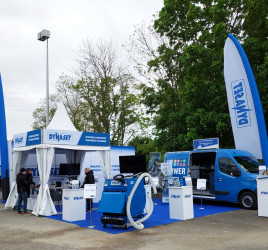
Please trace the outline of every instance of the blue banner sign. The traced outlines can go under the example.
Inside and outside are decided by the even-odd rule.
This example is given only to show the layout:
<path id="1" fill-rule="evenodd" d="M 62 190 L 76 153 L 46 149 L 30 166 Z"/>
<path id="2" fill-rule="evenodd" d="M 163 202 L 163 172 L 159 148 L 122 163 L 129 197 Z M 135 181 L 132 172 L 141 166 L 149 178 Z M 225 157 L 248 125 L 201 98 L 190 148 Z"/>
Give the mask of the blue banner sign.
<path id="1" fill-rule="evenodd" d="M 36 130 L 27 132 L 26 146 L 41 144 L 41 130 L 39 129 L 40 130 Z"/>
<path id="2" fill-rule="evenodd" d="M 83 132 L 80 139 L 78 143 L 78 145 L 99 146 L 110 146 L 110 134 L 102 133 L 84 132 Z"/>
<path id="3" fill-rule="evenodd" d="M 26 133 L 23 133 L 14 135 L 13 140 L 14 138 L 14 147 L 17 148 L 15 147 L 29 146 L 34 145 L 41 144 L 42 138 L 41 134 L 41 130 L 40 129 L 38 130 L 30 131 Z"/>
<path id="4" fill-rule="evenodd" d="M 39 130 L 30 131 L 25 133 L 14 135 L 14 147 L 19 147 L 35 145 L 39 144 L 68 145 L 73 145 L 94 146 L 110 146 L 110 134 L 102 133 L 85 132 L 75 131 L 56 130 L 50 129 L 43 129 L 42 132 L 39 128 Z"/>
<path id="5" fill-rule="evenodd" d="M 210 138 L 208 139 L 202 139 L 194 140 L 193 142 L 194 150 L 203 149 L 219 149 L 219 139 L 217 138 Z"/>

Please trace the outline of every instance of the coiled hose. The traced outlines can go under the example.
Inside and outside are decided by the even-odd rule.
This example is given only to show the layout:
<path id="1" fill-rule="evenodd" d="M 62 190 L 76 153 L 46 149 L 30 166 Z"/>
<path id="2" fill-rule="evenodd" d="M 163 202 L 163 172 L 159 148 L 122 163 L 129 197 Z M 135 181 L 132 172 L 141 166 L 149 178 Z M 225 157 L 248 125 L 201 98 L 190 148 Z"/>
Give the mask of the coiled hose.
<path id="1" fill-rule="evenodd" d="M 141 223 L 143 222 L 149 218 L 153 212 L 153 202 L 150 196 L 146 194 L 146 196 L 148 199 L 150 203 L 150 210 L 147 215 L 139 220 L 135 221 L 133 219 L 131 215 L 130 208 L 133 196 L 139 184 L 144 177 L 148 177 L 153 188 L 154 194 L 158 193 L 157 192 L 154 182 L 151 176 L 147 173 L 142 173 L 136 182 L 128 198 L 127 207 L 127 215 L 128 219 L 132 226 L 136 227 L 135 228 L 140 230 L 144 228 L 144 225 Z"/>

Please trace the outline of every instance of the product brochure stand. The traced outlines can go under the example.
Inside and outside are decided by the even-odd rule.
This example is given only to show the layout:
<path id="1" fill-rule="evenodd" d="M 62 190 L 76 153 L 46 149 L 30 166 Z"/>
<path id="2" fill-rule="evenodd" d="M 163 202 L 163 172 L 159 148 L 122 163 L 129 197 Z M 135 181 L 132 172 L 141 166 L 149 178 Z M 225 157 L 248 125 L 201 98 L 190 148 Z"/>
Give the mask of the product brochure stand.
<path id="1" fill-rule="evenodd" d="M 263 216 L 268 217 L 268 175 L 259 175 L 257 178 L 257 190 L 258 208 L 258 216 Z"/>
<path id="2" fill-rule="evenodd" d="M 170 217 L 171 219 L 184 220 L 191 219 L 194 217 L 193 206 L 193 195 L 192 186 L 182 186 L 180 187 L 169 187 L 169 207 Z"/>

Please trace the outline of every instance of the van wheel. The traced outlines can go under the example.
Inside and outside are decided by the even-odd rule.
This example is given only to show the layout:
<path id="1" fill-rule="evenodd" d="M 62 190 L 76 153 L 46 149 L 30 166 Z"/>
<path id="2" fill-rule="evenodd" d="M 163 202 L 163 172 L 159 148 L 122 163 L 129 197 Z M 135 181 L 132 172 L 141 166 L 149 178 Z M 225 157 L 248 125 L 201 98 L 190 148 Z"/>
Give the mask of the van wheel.
<path id="1" fill-rule="evenodd" d="M 251 210 L 256 209 L 257 205 L 257 200 L 255 194 L 251 192 L 245 192 L 241 194 L 239 198 L 239 202 L 240 204 L 243 208 Z"/>

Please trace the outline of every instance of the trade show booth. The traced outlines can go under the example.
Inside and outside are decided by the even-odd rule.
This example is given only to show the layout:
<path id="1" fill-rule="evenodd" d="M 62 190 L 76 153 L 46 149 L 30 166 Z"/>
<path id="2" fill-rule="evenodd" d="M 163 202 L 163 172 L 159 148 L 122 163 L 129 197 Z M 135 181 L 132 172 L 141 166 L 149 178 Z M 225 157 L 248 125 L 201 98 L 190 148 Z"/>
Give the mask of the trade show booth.
<path id="1" fill-rule="evenodd" d="M 110 135 L 104 133 L 82 132 L 76 130 L 69 117 L 62 103 L 61 102 L 52 120 L 46 129 L 30 131 L 25 133 L 14 135 L 13 162 L 13 172 L 11 189 L 5 205 L 6 208 L 12 208 L 16 205 L 17 195 L 17 191 L 16 176 L 22 166 L 23 168 L 30 153 L 36 155 L 40 180 L 40 184 L 37 197 L 33 209 L 32 213 L 39 217 L 39 215 L 48 216 L 53 215 L 57 213 L 50 194 L 48 182 L 49 180 L 53 158 L 57 151 L 64 151 L 67 159 L 67 164 L 80 164 L 80 168 L 85 158 L 85 153 L 91 151 L 97 152 L 102 170 L 105 178 L 111 178 Z"/>

